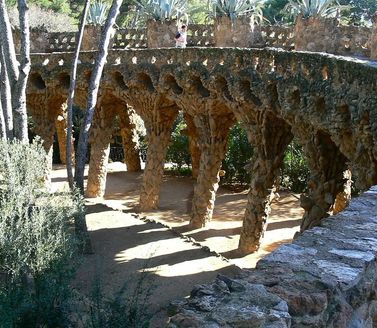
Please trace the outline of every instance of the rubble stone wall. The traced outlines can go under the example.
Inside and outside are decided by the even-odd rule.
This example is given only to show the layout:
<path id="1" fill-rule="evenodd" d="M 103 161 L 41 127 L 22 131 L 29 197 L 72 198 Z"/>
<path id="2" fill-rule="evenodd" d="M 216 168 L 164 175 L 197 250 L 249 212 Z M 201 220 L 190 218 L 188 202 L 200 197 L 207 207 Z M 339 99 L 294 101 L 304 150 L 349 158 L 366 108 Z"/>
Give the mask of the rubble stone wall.
<path id="1" fill-rule="evenodd" d="M 300 18 L 297 18 L 294 30 L 294 36 L 295 50 L 303 50 L 325 52 L 341 55 L 350 55 L 355 56 L 370 57 L 370 40 L 372 33 L 371 28 L 351 26 L 341 26 L 337 19 Z"/>
<path id="2" fill-rule="evenodd" d="M 194 328 L 240 327 L 267 328 L 311 327 L 342 328 L 350 327 L 371 328 L 377 326 L 377 231 L 377 186 L 373 186 L 369 191 L 354 199 L 348 208 L 340 214 L 325 219 L 320 226 L 307 231 L 291 244 L 284 245 L 258 262 L 255 270 L 244 270 L 239 279 L 231 279 L 221 275 L 211 284 L 195 286 L 187 300 L 172 302 L 169 328 L 187 327 Z"/>

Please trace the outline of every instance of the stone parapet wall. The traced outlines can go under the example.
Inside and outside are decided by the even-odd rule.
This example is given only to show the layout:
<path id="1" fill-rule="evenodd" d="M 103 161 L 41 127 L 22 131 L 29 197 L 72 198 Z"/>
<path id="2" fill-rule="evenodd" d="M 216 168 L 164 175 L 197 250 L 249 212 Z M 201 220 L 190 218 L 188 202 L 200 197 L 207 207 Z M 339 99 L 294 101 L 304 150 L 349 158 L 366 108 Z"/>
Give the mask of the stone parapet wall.
<path id="1" fill-rule="evenodd" d="M 269 26 L 259 27 L 262 39 L 258 38 L 255 46 L 263 46 L 282 48 L 288 50 L 294 49 L 298 50 L 321 51 L 342 55 L 348 55 L 366 57 L 371 57 L 371 50 L 374 46 L 373 41 L 375 37 L 372 32 L 376 29 L 363 27 L 349 26 L 339 26 L 335 24 L 323 26 L 310 20 L 301 20 L 295 27 Z M 75 32 L 49 33 L 45 31 L 36 30 L 31 33 L 31 53 L 46 52 L 60 52 L 73 51 L 75 44 Z M 115 34 L 112 45 L 113 49 L 148 48 L 148 33 L 147 28 L 142 29 L 118 29 Z M 215 27 L 211 25 L 190 24 L 188 28 L 187 47 L 206 47 L 222 46 L 216 43 Z M 88 33 L 84 34 L 83 50 L 95 50 L 101 33 L 89 26 Z M 158 38 L 156 28 L 149 37 L 153 40 L 165 39 L 164 47 L 174 47 L 174 35 L 177 27 L 172 23 L 167 32 Z M 19 36 L 15 32 L 15 42 L 19 50 Z M 308 32 L 302 31 L 309 26 Z M 154 47 L 153 41 L 150 47 Z"/>
<path id="2" fill-rule="evenodd" d="M 139 48 L 147 48 L 147 35 L 146 37 L 147 30 L 146 28 L 140 29 L 131 29 L 121 28 L 116 30 L 113 43 L 113 49 Z"/>
<path id="3" fill-rule="evenodd" d="M 266 46 L 273 47 L 281 48 L 285 49 L 290 50 L 294 49 L 295 44 L 294 33 L 294 27 L 274 26 L 262 26 L 261 29 L 262 36 L 265 42 Z"/>
<path id="4" fill-rule="evenodd" d="M 337 19 L 297 18 L 294 30 L 294 38 L 295 50 L 303 50 L 325 52 L 341 55 L 350 55 L 355 56 L 370 57 L 370 40 L 372 33 L 371 28 L 351 26 L 341 26 Z"/>
<path id="5" fill-rule="evenodd" d="M 307 231 L 291 244 L 282 246 L 258 262 L 256 269 L 243 272 L 239 279 L 231 279 L 220 275 L 212 284 L 195 286 L 189 299 L 173 302 L 170 310 L 171 318 L 169 328 L 188 327 L 214 328 L 221 327 L 277 327 L 281 328 L 296 327 L 325 327 L 329 328 L 364 327 L 377 327 L 377 217 L 375 209 L 377 208 L 377 186 L 373 186 L 369 191 L 354 199 L 346 210 L 339 214 L 322 221 L 320 226 Z"/>

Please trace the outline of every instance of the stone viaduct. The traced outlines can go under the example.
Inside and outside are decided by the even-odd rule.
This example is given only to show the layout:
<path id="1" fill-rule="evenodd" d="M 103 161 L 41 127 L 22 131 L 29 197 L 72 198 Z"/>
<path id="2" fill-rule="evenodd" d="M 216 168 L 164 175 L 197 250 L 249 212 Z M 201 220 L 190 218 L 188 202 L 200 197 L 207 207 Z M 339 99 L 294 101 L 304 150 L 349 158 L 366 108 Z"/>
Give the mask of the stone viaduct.
<path id="1" fill-rule="evenodd" d="M 134 135 L 134 111 L 141 116 L 147 129 L 148 152 L 140 198 L 140 210 L 149 210 L 158 206 L 165 156 L 175 118 L 181 110 L 187 123 L 193 166 L 193 173 L 196 178 L 190 223 L 193 229 L 202 227 L 211 219 L 222 161 L 226 152 L 228 131 L 235 122 L 240 122 L 247 132 L 249 140 L 254 148 L 252 177 L 239 245 L 239 252 L 248 253 L 257 250 L 266 227 L 271 203 L 286 147 L 295 136 L 303 147 L 311 172 L 308 193 L 301 196 L 301 205 L 305 210 L 301 231 L 317 225 L 321 219 L 344 209 L 350 197 L 351 171 L 358 188 L 365 190 L 377 182 L 377 66 L 372 62 L 325 54 L 302 52 L 290 52 L 273 48 L 255 49 L 225 48 L 189 48 L 185 49 L 149 49 L 113 50 L 109 54 L 102 80 L 99 101 L 91 134 L 91 150 L 87 192 L 88 196 L 102 196 L 104 192 L 110 140 L 113 132 L 114 120 L 119 120 L 129 170 L 140 170 L 140 165 Z M 51 152 L 55 124 L 60 137 L 64 136 L 65 107 L 69 84 L 69 76 L 72 54 L 68 53 L 32 54 L 32 68 L 28 88 L 28 109 L 34 121 L 36 133 L 42 137 L 46 150 Z M 76 103 L 84 108 L 88 82 L 95 56 L 95 52 L 85 52 L 80 55 L 79 76 Z"/>

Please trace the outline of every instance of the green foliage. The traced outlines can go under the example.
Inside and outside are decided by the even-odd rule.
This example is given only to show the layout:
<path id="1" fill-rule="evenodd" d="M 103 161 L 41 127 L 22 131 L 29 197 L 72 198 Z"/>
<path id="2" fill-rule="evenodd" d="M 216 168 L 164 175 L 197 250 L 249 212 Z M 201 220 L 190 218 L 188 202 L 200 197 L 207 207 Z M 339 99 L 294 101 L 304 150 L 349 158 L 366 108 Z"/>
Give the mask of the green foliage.
<path id="1" fill-rule="evenodd" d="M 263 15 L 266 21 L 267 21 L 271 24 L 281 24 L 287 22 L 287 15 L 286 10 L 284 10 L 288 2 L 288 0 L 268 0 L 265 5 L 263 9 Z"/>
<path id="2" fill-rule="evenodd" d="M 181 169 L 183 165 L 187 165 L 187 166 L 191 164 L 191 159 L 189 151 L 189 141 L 188 136 L 183 133 L 187 127 L 182 115 L 179 115 L 174 125 L 174 126 L 171 138 L 171 142 L 168 149 L 167 153 L 166 160 L 171 163 L 179 170 Z"/>
<path id="3" fill-rule="evenodd" d="M 377 12 L 377 0 L 339 0 L 340 5 L 348 6 L 344 13 L 348 20 L 349 24 L 364 25 L 371 26 L 371 19 L 373 15 Z"/>
<path id="4" fill-rule="evenodd" d="M 305 157 L 303 153 L 302 147 L 294 139 L 288 147 L 285 153 L 284 157 L 283 168 L 281 174 L 281 186 L 290 190 L 294 192 L 303 192 L 307 190 L 307 185 L 310 173 Z"/>
<path id="5" fill-rule="evenodd" d="M 305 18 L 310 17 L 336 17 L 341 11 L 346 9 L 346 6 L 342 6 L 335 0 L 289 0 L 289 2 L 285 8 L 295 16 L 301 15 Z"/>
<path id="6" fill-rule="evenodd" d="M 224 161 L 223 159 L 222 167 L 226 172 L 224 177 L 222 178 L 222 182 L 229 183 L 248 184 L 250 181 L 250 173 L 245 167 L 245 165 L 249 164 L 253 155 L 253 151 L 251 146 L 248 140 L 246 132 L 238 122 L 231 130 L 229 134 L 228 141 L 228 148 Z"/>
<path id="7" fill-rule="evenodd" d="M 157 21 L 161 21 L 169 20 L 178 19 L 186 13 L 187 9 L 187 0 L 139 0 L 141 1 L 134 0 L 139 6 L 141 15 L 148 19 L 153 19 Z"/>
<path id="8" fill-rule="evenodd" d="M 265 0 L 213 0 L 212 5 L 214 10 L 209 14 L 215 17 L 218 16 L 225 16 L 229 17 L 233 24 L 238 17 L 244 15 L 249 15 L 254 17 L 256 23 L 260 23 L 263 19 L 263 13 L 262 9 L 265 2 Z"/>
<path id="9" fill-rule="evenodd" d="M 71 220 L 78 212 L 82 210 L 82 206 L 75 196 L 69 193 L 54 195 L 47 192 L 44 187 L 46 156 L 40 142 L 36 141 L 31 145 L 27 145 L 16 142 L 11 143 L 1 142 L 0 147 L 0 315 L 2 327 L 61 327 L 67 324 L 70 303 L 68 302 L 70 291 L 68 285 L 73 273 L 73 257 L 76 243 L 71 232 Z"/>
<path id="10" fill-rule="evenodd" d="M 88 16 L 87 20 L 88 24 L 99 25 L 104 25 L 104 24 L 106 20 L 108 8 L 107 4 L 101 1 L 101 0 L 97 0 L 93 3 L 91 3 L 89 10 Z"/>

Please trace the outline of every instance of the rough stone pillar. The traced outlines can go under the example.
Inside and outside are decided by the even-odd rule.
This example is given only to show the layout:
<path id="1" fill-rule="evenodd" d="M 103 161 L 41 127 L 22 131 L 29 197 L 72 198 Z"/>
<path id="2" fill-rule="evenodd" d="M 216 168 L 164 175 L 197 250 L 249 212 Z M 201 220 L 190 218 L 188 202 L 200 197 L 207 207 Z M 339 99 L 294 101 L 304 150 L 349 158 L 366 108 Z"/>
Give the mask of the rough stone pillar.
<path id="1" fill-rule="evenodd" d="M 200 159 L 201 154 L 200 153 L 198 134 L 195 126 L 193 120 L 192 116 L 191 116 L 186 113 L 184 113 L 184 118 L 187 124 L 187 132 L 186 132 L 189 138 L 189 150 L 191 155 L 192 173 L 192 177 L 196 179 L 197 178 L 199 173 Z"/>
<path id="2" fill-rule="evenodd" d="M 98 25 L 86 25 L 84 31 L 81 49 L 83 50 L 81 51 L 89 51 L 98 50 L 98 46 L 100 43 L 100 41 L 102 33 L 102 26 Z M 109 48 L 111 49 L 112 47 L 112 42 L 111 40 Z"/>
<path id="3" fill-rule="evenodd" d="M 351 176 L 347 166 L 347 159 L 340 151 L 338 147 L 334 144 L 329 135 L 321 132 L 317 132 L 314 137 L 308 137 L 302 140 L 304 144 L 304 152 L 307 157 L 311 173 L 310 179 L 308 184 L 309 190 L 307 194 L 301 196 L 301 206 L 304 208 L 305 212 L 301 226 L 301 232 L 319 224 L 322 219 L 340 211 L 346 207 L 350 199 L 350 183 Z M 301 134 L 302 137 L 308 134 Z"/>
<path id="4" fill-rule="evenodd" d="M 245 125 L 248 135 L 250 141 L 253 145 L 254 155 L 253 154 L 254 161 L 250 189 L 248 195 L 248 201 L 243 221 L 239 244 L 239 249 L 240 253 L 245 254 L 258 250 L 262 238 L 267 227 L 267 221 L 270 211 L 270 204 L 274 195 L 276 179 L 278 178 L 283 160 L 285 150 L 287 146 L 292 139 L 292 134 L 290 130 L 290 126 L 282 120 L 267 112 L 259 114 L 255 125 Z"/>
<path id="5" fill-rule="evenodd" d="M 110 145 L 113 129 L 113 121 L 114 115 L 112 112 L 112 108 L 107 106 L 105 103 L 103 103 L 97 108 L 96 108 L 94 121 L 90 133 L 90 143 L 91 147 L 90 152 L 90 157 L 88 177 L 86 192 L 86 197 L 102 197 L 105 192 L 108 160 L 110 151 Z"/>
<path id="6" fill-rule="evenodd" d="M 143 183 L 140 195 L 140 210 L 145 211 L 155 209 L 158 207 L 160 186 L 162 181 L 165 159 L 168 145 L 170 141 L 172 127 L 178 113 L 179 112 L 172 112 L 160 113 L 157 109 L 155 119 L 150 122 L 146 122 L 148 147 L 147 154 L 147 160 L 143 177 Z"/>
<path id="7" fill-rule="evenodd" d="M 336 196 L 336 197 L 333 208 L 333 212 L 332 214 L 334 215 L 344 210 L 348 205 L 351 199 L 352 174 L 350 170 L 345 170 L 343 173 L 344 182 L 342 191 L 339 192 Z"/>
<path id="8" fill-rule="evenodd" d="M 123 110 L 119 113 L 120 125 L 120 131 L 122 139 L 124 154 L 124 160 L 127 167 L 127 171 L 136 172 L 141 170 L 140 158 L 139 153 L 139 138 L 136 129 L 136 114 L 132 108 L 128 107 Z"/>
<path id="9" fill-rule="evenodd" d="M 202 115 L 197 115 L 194 119 L 195 126 L 198 130 L 198 142 L 201 156 L 200 159 L 200 167 L 199 172 L 194 190 L 194 194 L 192 202 L 192 211 L 190 225 L 194 229 L 203 227 L 207 222 L 211 220 L 213 212 L 216 193 L 220 179 L 219 172 L 221 165 L 226 153 L 227 140 L 229 129 L 233 122 L 233 120 L 226 117 L 211 117 L 207 114 Z"/>
<path id="10" fill-rule="evenodd" d="M 55 121 L 55 127 L 56 129 L 59 146 L 59 150 L 60 160 L 62 164 L 66 164 L 66 153 L 67 131 L 67 120 L 66 107 L 66 103 L 64 103 L 62 109 L 61 113 L 58 115 Z M 73 143 L 73 138 L 72 141 L 72 154 L 71 152 L 72 163 L 76 162 L 75 161 L 75 153 Z"/>
<path id="11" fill-rule="evenodd" d="M 326 52 L 336 54 L 341 54 L 343 50 L 340 41 L 340 37 L 338 31 L 339 21 L 335 18 L 313 17 L 305 18 L 298 16 L 296 20 L 294 29 L 295 41 L 295 50 Z"/>
<path id="12" fill-rule="evenodd" d="M 251 16 L 239 16 L 233 24 L 228 16 L 220 16 L 215 19 L 214 29 L 214 33 L 215 43 L 216 47 L 259 47 L 264 45 L 264 43 L 261 32 L 260 26 L 255 24 L 254 18 Z"/>
<path id="13" fill-rule="evenodd" d="M 163 21 L 163 22 L 152 20 L 147 20 L 147 48 L 158 48 L 175 47 L 175 41 L 174 37 L 177 31 L 177 26 L 175 20 L 169 21 Z"/>

